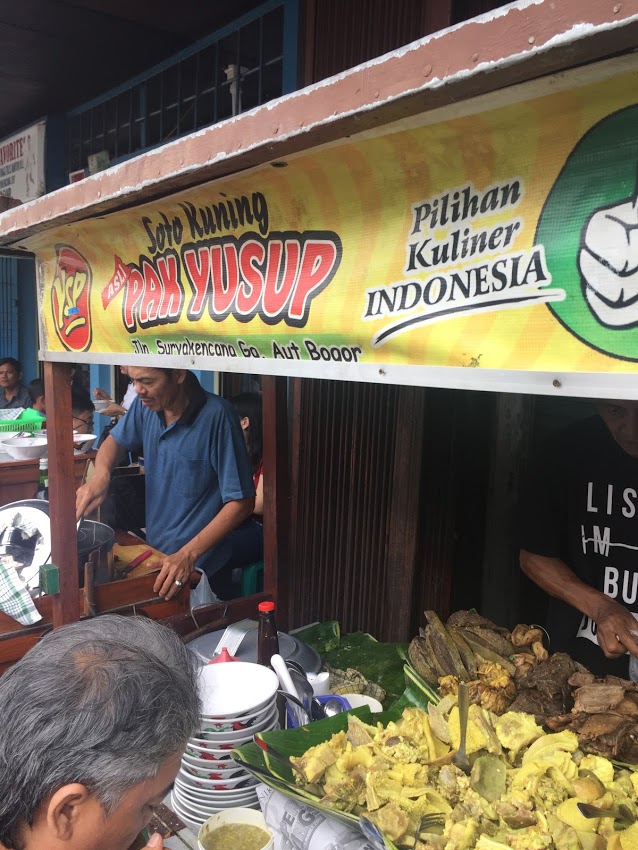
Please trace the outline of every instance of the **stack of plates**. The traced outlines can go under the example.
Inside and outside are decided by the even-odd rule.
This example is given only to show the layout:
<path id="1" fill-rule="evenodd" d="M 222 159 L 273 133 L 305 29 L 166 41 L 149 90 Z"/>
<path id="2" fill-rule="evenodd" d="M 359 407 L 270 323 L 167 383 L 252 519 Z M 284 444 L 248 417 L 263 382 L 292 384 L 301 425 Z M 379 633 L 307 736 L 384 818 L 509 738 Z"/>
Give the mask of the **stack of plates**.
<path id="1" fill-rule="evenodd" d="M 175 812 L 196 832 L 210 816 L 226 808 L 237 807 L 258 808 L 256 789 L 257 780 L 229 756 L 232 750 L 252 740 L 256 733 L 278 728 L 276 698 L 279 683 L 276 674 L 269 669 L 253 663 L 227 662 L 202 667 L 200 679 L 200 694 L 202 701 L 202 722 L 199 732 L 189 739 L 173 789 L 171 803 Z"/>

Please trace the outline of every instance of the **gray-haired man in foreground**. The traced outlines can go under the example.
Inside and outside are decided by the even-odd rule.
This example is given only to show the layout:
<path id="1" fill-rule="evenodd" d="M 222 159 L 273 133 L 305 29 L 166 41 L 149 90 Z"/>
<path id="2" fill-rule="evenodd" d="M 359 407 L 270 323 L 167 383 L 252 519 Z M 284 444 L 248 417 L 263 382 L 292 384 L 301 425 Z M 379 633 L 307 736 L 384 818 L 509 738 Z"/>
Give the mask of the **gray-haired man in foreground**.
<path id="1" fill-rule="evenodd" d="M 173 783 L 185 744 L 198 725 L 200 708 L 192 656 L 172 631 L 150 620 L 105 615 L 51 632 L 0 679 L 0 848 L 7 850 L 127 850 L 145 826 Z M 163 845 L 160 836 L 154 834 L 147 847 L 156 850 Z"/>

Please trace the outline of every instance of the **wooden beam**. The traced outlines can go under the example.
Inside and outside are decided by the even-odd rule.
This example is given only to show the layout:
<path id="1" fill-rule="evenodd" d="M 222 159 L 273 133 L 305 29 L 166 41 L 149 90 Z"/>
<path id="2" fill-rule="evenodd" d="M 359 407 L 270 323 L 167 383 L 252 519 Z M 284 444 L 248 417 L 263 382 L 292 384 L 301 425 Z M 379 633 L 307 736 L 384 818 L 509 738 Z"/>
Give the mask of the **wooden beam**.
<path id="1" fill-rule="evenodd" d="M 44 230 L 138 204 L 205 182 L 344 138 L 482 94 L 635 49 L 638 39 L 638 0 L 537 0 L 529 3 L 513 3 L 449 29 L 425 37 L 391 53 L 227 121 L 223 121 L 18 207 L 0 215 L 0 244 L 11 244 Z"/>
<path id="2" fill-rule="evenodd" d="M 280 629 L 287 629 L 289 584 L 288 569 L 290 521 L 290 483 L 288 471 L 288 427 L 287 404 L 287 378 L 264 376 L 262 380 L 264 484 L 264 591 L 275 598 L 277 605 L 277 624 Z"/>
<path id="3" fill-rule="evenodd" d="M 49 509 L 51 528 L 51 562 L 57 565 L 60 571 L 60 593 L 53 598 L 53 623 L 55 627 L 77 621 L 80 616 L 78 588 L 78 563 L 77 534 L 75 514 L 75 486 L 73 457 L 71 390 L 71 367 L 65 364 L 46 362 L 44 366 L 45 394 L 47 401 L 47 417 L 49 492 Z"/>

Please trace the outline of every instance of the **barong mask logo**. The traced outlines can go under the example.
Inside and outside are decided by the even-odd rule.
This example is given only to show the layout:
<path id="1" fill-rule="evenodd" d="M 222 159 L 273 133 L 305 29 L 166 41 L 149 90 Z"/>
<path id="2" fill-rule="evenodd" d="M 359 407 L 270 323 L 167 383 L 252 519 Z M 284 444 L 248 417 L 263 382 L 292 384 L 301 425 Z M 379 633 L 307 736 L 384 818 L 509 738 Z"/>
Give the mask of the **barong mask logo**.
<path id="1" fill-rule="evenodd" d="M 565 328 L 590 347 L 619 359 L 638 361 L 638 197 L 637 182 L 638 160 L 638 106 L 631 106 L 614 113 L 599 122 L 584 135 L 568 158 L 547 199 L 538 223 L 536 242 L 544 244 L 549 270 L 565 289 L 567 296 L 563 302 L 552 304 L 550 309 Z"/>
<path id="2" fill-rule="evenodd" d="M 92 329 L 90 307 L 90 293 L 92 278 L 92 270 L 85 258 L 73 247 L 66 245 L 56 245 L 56 270 L 51 289 L 51 305 L 56 333 L 62 344 L 68 351 L 83 352 L 90 348 L 92 337 Z"/>

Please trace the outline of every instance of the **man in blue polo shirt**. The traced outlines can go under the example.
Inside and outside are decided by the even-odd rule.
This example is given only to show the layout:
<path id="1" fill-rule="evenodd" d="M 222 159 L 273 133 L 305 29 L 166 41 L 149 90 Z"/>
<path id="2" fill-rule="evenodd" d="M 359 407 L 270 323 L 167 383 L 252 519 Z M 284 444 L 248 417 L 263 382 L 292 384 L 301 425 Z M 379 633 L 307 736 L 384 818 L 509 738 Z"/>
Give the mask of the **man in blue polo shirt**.
<path id="1" fill-rule="evenodd" d="M 188 579 L 193 569 L 199 568 L 211 579 L 231 558 L 225 542 L 226 535 L 253 513 L 255 493 L 250 463 L 236 413 L 228 402 L 204 391 L 194 375 L 186 370 L 139 367 L 129 367 L 129 376 L 134 384 L 137 396 L 127 413 L 112 430 L 98 450 L 93 478 L 78 490 L 76 504 L 77 517 L 93 511 L 104 501 L 120 448 L 143 453 L 145 460 L 146 486 L 146 529 L 149 544 L 167 554 L 153 590 L 169 600 Z"/>

